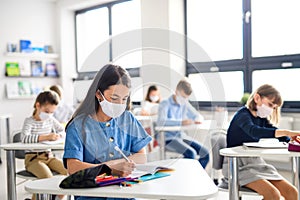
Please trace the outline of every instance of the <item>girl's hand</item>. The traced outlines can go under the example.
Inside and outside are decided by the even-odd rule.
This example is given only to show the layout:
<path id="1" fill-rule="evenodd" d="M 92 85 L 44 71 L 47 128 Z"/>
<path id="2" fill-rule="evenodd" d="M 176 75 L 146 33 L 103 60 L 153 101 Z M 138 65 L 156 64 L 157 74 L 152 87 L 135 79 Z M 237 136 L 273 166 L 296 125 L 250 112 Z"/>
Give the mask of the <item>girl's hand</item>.
<path id="1" fill-rule="evenodd" d="M 61 136 L 59 135 L 61 134 L 52 133 L 48 134 L 47 139 L 47 140 L 51 141 L 55 141 L 59 139 L 60 139 Z"/>
<path id="2" fill-rule="evenodd" d="M 115 175 L 123 177 L 125 177 L 131 174 L 135 167 L 135 163 L 131 161 L 132 162 L 123 161 L 125 162 L 121 162 L 113 165 L 110 165 L 110 167 L 112 170 L 112 174 Z"/>
<path id="3" fill-rule="evenodd" d="M 194 121 L 190 119 L 184 119 L 186 120 L 182 120 L 182 125 L 190 125 L 194 123 Z"/>

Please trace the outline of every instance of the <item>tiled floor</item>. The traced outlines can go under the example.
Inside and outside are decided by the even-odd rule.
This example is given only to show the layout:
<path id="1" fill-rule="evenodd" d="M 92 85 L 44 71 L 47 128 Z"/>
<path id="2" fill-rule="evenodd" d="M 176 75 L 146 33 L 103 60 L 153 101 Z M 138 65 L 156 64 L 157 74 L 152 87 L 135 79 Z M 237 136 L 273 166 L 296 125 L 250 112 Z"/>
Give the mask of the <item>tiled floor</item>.
<path id="1" fill-rule="evenodd" d="M 5 152 L 1 150 L 1 155 L 2 163 L 0 166 L 0 177 L 2 177 L 1 185 L 3 185 L 0 188 L 0 200 L 3 200 L 7 199 L 7 195 L 6 174 L 6 157 Z M 21 184 L 22 180 L 23 179 L 17 178 L 17 184 L 19 184 L 17 187 L 17 200 L 23 200 L 26 198 L 31 198 L 31 194 L 30 194 L 24 190 L 24 185 L 22 182 Z M 211 200 L 229 200 L 228 193 L 229 192 L 219 191 L 218 195 L 216 198 L 208 199 Z M 23 160 L 17 160 L 16 164 L 17 166 L 17 170 L 23 169 L 24 165 L 23 164 Z M 289 181 L 291 179 L 290 174 L 289 172 L 285 171 L 280 171 L 282 175 L 286 177 Z M 243 196 L 242 200 L 254 200 L 259 198 L 252 196 Z M 208 171 L 210 171 L 209 167 L 208 166 Z"/>

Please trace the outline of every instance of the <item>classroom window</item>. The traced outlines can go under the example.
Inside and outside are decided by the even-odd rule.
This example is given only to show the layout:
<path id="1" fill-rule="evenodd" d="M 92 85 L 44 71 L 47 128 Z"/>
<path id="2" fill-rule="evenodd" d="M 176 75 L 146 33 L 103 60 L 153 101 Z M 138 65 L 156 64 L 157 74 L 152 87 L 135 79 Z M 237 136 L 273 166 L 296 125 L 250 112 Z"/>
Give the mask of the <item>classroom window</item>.
<path id="1" fill-rule="evenodd" d="M 109 52 L 108 46 L 106 42 L 109 38 L 108 16 L 108 10 L 106 6 L 102 8 L 96 9 L 84 12 L 76 15 L 76 41 L 77 49 L 76 47 L 77 55 L 77 68 L 79 72 L 88 71 L 98 71 L 94 69 L 90 69 L 88 65 L 84 66 L 84 63 L 90 54 L 97 48 L 103 48 L 107 49 L 104 52 Z M 102 58 L 105 62 L 109 62 L 109 55 L 108 53 L 102 54 Z"/>
<path id="2" fill-rule="evenodd" d="M 215 65 L 218 72 L 240 72 L 242 75 L 238 78 L 233 75 L 231 80 L 235 79 L 242 84 L 225 86 L 225 101 L 240 101 L 239 97 L 244 92 L 251 92 L 257 88 L 261 84 L 268 83 L 283 91 L 282 93 L 285 103 L 286 108 L 291 108 L 298 101 L 298 109 L 300 109 L 300 95 L 295 93 L 299 78 L 295 75 L 299 73 L 300 65 L 300 29 L 298 25 L 300 20 L 300 14 L 297 9 L 299 8 L 300 4 L 299 0 L 243 0 L 239 1 L 233 0 L 186 0 L 186 31 L 187 37 L 198 43 L 208 55 L 210 59 L 204 60 L 202 56 L 192 51 L 187 41 L 187 57 L 189 62 L 186 68 L 187 75 L 213 72 L 208 65 L 212 66 Z M 208 94 L 201 97 L 196 96 L 197 101 L 208 101 Z M 202 84 L 200 80 L 195 80 L 195 84 Z M 283 83 L 277 80 L 288 80 Z M 285 90 L 282 88 L 290 88 Z"/>
<path id="3" fill-rule="evenodd" d="M 82 10 L 76 11 L 76 45 L 77 67 L 79 74 L 83 72 L 96 72 L 100 68 L 98 67 L 110 62 L 120 65 L 125 68 L 135 68 L 141 66 L 142 62 L 142 53 L 134 48 L 136 46 L 141 44 L 141 37 L 135 37 L 135 46 L 130 49 L 129 50 L 126 41 L 128 41 L 121 38 L 127 37 L 133 31 L 141 28 L 140 0 L 123 0 L 92 7 Z M 102 55 L 100 57 L 95 55 Z"/>
<path id="4" fill-rule="evenodd" d="M 299 10 L 300 6 L 300 0 L 295 0 L 253 0 L 251 1 L 252 13 L 252 56 L 255 57 L 272 56 L 294 54 L 299 54 L 300 52 L 299 43 L 300 45 L 300 27 L 296 24 L 299 24 L 300 14 Z"/>
<path id="5" fill-rule="evenodd" d="M 300 83 L 299 74 L 300 74 L 300 70 L 299 68 L 297 69 L 287 69 L 281 70 L 283 69 L 263 70 L 257 70 L 253 72 L 253 88 L 257 88 L 261 85 L 267 83 L 273 85 L 281 94 L 284 101 L 299 101 L 300 97 L 299 87 Z"/>
<path id="6" fill-rule="evenodd" d="M 240 101 L 243 94 L 244 85 L 243 84 L 243 72 L 239 71 L 235 71 L 233 72 L 212 72 L 206 73 L 190 74 L 188 77 L 191 84 L 193 88 L 193 94 L 190 100 L 195 101 L 216 101 L 221 102 L 228 101 L 232 102 L 236 101 Z"/>
<path id="7" fill-rule="evenodd" d="M 242 44 L 242 30 L 243 32 L 242 23 L 242 1 L 230 0 L 187 0 L 187 36 L 206 52 L 211 59 L 215 61 L 219 60 L 240 59 L 243 57 Z M 192 62 L 200 62 L 191 56 L 187 58 Z M 196 53 L 188 47 L 188 55 Z"/>

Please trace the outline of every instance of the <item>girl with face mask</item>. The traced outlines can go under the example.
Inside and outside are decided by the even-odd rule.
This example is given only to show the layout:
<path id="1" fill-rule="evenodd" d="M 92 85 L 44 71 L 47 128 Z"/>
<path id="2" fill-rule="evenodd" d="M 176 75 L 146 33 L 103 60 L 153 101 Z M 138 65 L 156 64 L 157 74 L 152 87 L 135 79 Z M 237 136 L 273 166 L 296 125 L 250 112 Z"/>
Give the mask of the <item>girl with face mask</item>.
<path id="1" fill-rule="evenodd" d="M 38 95 L 34 104 L 34 110 L 33 115 L 25 119 L 22 130 L 22 143 L 36 143 L 44 141 L 54 141 L 59 139 L 65 136 L 64 128 L 56 119 L 52 117 L 53 113 L 57 107 L 59 101 L 59 97 L 55 92 L 51 91 L 44 91 Z M 53 176 L 51 170 L 63 175 L 67 175 L 67 171 L 64 167 L 62 161 L 54 157 L 50 151 L 44 151 L 38 152 L 34 151 L 27 151 L 25 157 L 25 166 L 26 170 L 34 174 L 38 178 L 49 178 Z M 59 195 L 55 198 L 61 199 L 65 196 Z M 34 194 L 32 199 L 35 199 Z"/>
<path id="2" fill-rule="evenodd" d="M 145 100 L 142 104 L 142 109 L 140 114 L 146 116 L 152 116 L 157 115 L 158 111 L 158 107 L 161 99 L 160 92 L 157 86 L 155 85 L 151 85 L 148 89 L 145 99 Z"/>
<path id="3" fill-rule="evenodd" d="M 141 125 L 127 109 L 130 93 L 131 81 L 128 72 L 119 66 L 111 64 L 108 64 L 101 68 L 95 77 L 89 89 L 85 98 L 68 123 L 66 127 L 66 133 L 65 149 L 63 158 L 65 166 L 70 174 L 72 174 L 80 170 L 98 165 L 105 164 L 111 168 L 113 175 L 122 176 L 126 176 L 130 175 L 134 168 L 136 163 L 146 163 L 146 152 L 145 147 L 151 141 L 151 137 L 147 134 Z M 76 196 L 74 200 L 99 199 L 117 199 L 115 198 L 101 198 Z M 129 158 L 130 162 L 123 158 L 120 152 L 115 149 L 121 149 L 124 154 Z"/>
<path id="4" fill-rule="evenodd" d="M 260 87 L 250 95 L 246 105 L 238 110 L 235 114 L 230 124 L 227 134 L 227 147 L 231 147 L 243 145 L 244 142 L 258 142 L 260 138 L 277 138 L 281 141 L 287 142 L 291 139 L 293 139 L 300 134 L 300 131 L 294 131 L 278 129 L 275 125 L 278 124 L 280 115 L 280 108 L 283 103 L 280 93 L 271 85 L 265 84 Z M 240 186 L 244 186 L 253 190 L 262 195 L 264 200 L 279 199 L 284 196 L 284 199 L 298 199 L 298 192 L 296 188 L 281 176 L 273 166 L 268 164 L 262 159 L 262 158 L 259 157 L 255 158 L 239 158 L 239 182 Z M 223 166 L 223 173 L 226 179 L 228 176 L 228 165 L 226 157 Z"/>

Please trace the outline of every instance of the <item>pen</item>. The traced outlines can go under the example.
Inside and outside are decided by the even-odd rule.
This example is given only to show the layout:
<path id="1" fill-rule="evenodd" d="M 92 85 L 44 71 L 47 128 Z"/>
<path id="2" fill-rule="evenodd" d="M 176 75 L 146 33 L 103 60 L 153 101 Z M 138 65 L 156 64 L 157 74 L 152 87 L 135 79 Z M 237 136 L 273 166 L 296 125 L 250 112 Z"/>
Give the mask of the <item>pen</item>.
<path id="1" fill-rule="evenodd" d="M 115 146 L 114 149 L 120 153 L 127 162 L 130 162 L 129 158 L 126 156 L 118 146 Z"/>

